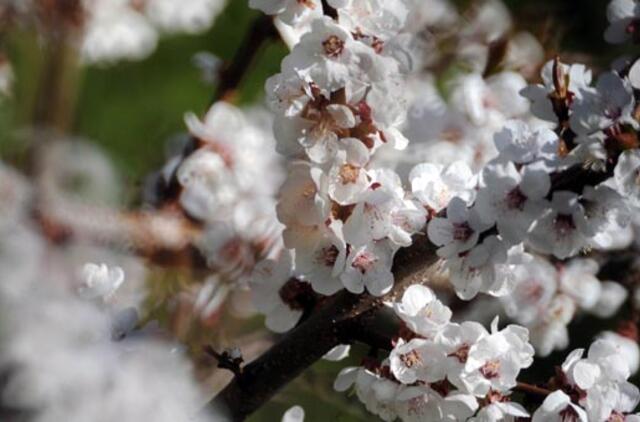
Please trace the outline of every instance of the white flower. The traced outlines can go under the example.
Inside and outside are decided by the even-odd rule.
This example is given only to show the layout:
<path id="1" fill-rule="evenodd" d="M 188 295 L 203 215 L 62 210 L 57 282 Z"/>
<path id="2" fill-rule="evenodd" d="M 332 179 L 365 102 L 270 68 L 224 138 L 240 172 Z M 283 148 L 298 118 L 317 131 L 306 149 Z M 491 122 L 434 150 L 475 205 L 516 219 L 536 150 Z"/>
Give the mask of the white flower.
<path id="1" fill-rule="evenodd" d="M 553 70 L 554 66 L 553 60 L 546 63 L 542 70 L 541 74 L 543 81 L 543 85 L 531 85 L 522 90 L 520 93 L 531 101 L 531 112 L 540 119 L 556 123 L 558 122 L 558 118 L 555 112 L 551 101 L 548 95 L 555 91 Z M 568 83 L 566 87 L 568 98 L 579 98 L 582 94 L 582 90 L 590 85 L 592 78 L 591 71 L 581 64 L 569 65 L 558 63 L 561 74 L 568 79 Z"/>
<path id="2" fill-rule="evenodd" d="M 363 246 L 351 249 L 347 257 L 346 267 L 341 279 L 345 286 L 351 293 L 361 294 L 366 286 L 367 291 L 373 295 L 378 296 L 385 294 L 392 288 L 394 279 L 391 268 L 395 251 L 388 240 L 380 240 L 382 241 L 373 242 Z"/>
<path id="3" fill-rule="evenodd" d="M 580 308 L 588 310 L 594 307 L 598 301 L 601 294 L 601 284 L 596 275 L 599 269 L 597 262 L 591 259 L 573 259 L 560 269 L 560 281 L 559 286 L 560 290 L 575 300 L 577 304 Z"/>
<path id="4" fill-rule="evenodd" d="M 475 413 L 478 407 L 477 399 L 471 395 L 456 391 L 452 391 L 446 395 L 444 395 L 427 386 L 408 386 L 410 387 L 401 388 L 396 398 L 397 411 L 400 418 L 403 422 L 444 421 L 448 421 L 452 422 L 466 420 Z"/>
<path id="5" fill-rule="evenodd" d="M 99 0 L 91 3 L 89 19 L 81 47 L 81 55 L 84 61 L 89 63 L 106 62 L 111 62 L 123 59 L 136 60 L 146 57 L 155 49 L 157 43 L 158 35 L 152 26 L 143 15 L 130 8 L 124 0 Z"/>
<path id="6" fill-rule="evenodd" d="M 401 340 L 394 348 L 389 355 L 390 367 L 394 376 L 401 382 L 409 385 L 419 381 L 430 383 L 444 379 L 446 372 L 446 367 L 443 362 L 446 358 L 444 351 L 440 345 L 429 340 L 416 338 L 406 343 Z"/>
<path id="7" fill-rule="evenodd" d="M 581 202 L 585 210 L 585 214 L 587 221 L 591 228 L 595 233 L 600 233 L 611 230 L 616 226 L 622 228 L 628 226 L 631 219 L 629 210 L 624 200 L 617 191 L 604 184 L 601 184 L 595 187 L 584 186 Z"/>
<path id="8" fill-rule="evenodd" d="M 411 235 L 423 228 L 426 220 L 424 209 L 418 208 L 414 202 L 403 198 L 405 194 L 399 176 L 390 169 L 377 169 L 368 171 L 371 178 L 369 189 L 364 193 L 362 200 L 356 206 L 344 226 L 344 232 L 347 243 L 354 245 L 364 245 L 372 241 L 376 241 L 388 238 L 395 244 L 399 246 L 409 246 L 412 242 Z"/>
<path id="9" fill-rule="evenodd" d="M 534 225 L 529 235 L 529 239 L 533 247 L 541 252 L 550 253 L 562 259 L 572 256 L 588 244 L 588 238 L 592 233 L 587 224 L 583 206 L 579 202 L 579 196 L 573 193 L 564 191 L 557 191 L 553 195 L 551 206 Z"/>
<path id="10" fill-rule="evenodd" d="M 476 183 L 476 179 L 471 170 L 464 162 L 458 161 L 444 167 L 437 164 L 426 163 L 415 166 L 411 171 L 409 176 L 412 192 L 423 204 L 438 212 L 445 208 L 454 197 L 459 197 L 467 203 L 472 202 L 475 193 L 473 189 Z"/>
<path id="11" fill-rule="evenodd" d="M 284 250 L 278 260 L 266 260 L 259 263 L 255 268 L 250 279 L 251 292 L 254 305 L 258 311 L 266 316 L 265 324 L 270 330 L 280 333 L 285 332 L 294 327 L 302 315 L 304 307 L 296 301 L 295 293 L 296 289 L 303 290 L 300 286 L 301 282 L 292 278 L 294 272 L 292 252 Z"/>
<path id="12" fill-rule="evenodd" d="M 283 73 L 297 73 L 309 77 L 320 89 L 330 92 L 343 88 L 357 76 L 367 77 L 367 73 L 379 71 L 376 67 L 369 69 L 361 69 L 360 62 L 368 56 L 369 62 L 374 62 L 374 50 L 354 40 L 351 33 L 328 17 L 315 19 L 311 25 L 311 31 L 305 34 L 293 50 L 290 55 L 285 58 L 282 64 Z"/>
<path id="13" fill-rule="evenodd" d="M 121 267 L 110 267 L 103 263 L 99 265 L 91 263 L 86 263 L 82 269 L 82 284 L 78 289 L 78 293 L 83 299 L 92 300 L 99 299 L 106 301 L 110 299 L 119 287 L 123 284 L 125 276 Z"/>
<path id="14" fill-rule="evenodd" d="M 534 160 L 541 159 L 551 163 L 556 159 L 559 147 L 558 136 L 551 130 L 543 127 L 535 129 L 523 121 L 519 120 L 509 120 L 504 125 L 503 129 L 495 134 L 494 139 L 495 145 L 499 152 L 500 158 L 519 164 L 524 164 L 533 162 Z"/>
<path id="15" fill-rule="evenodd" d="M 631 415 L 640 401 L 640 392 L 636 386 L 628 382 L 615 383 L 607 383 L 599 384 L 590 389 L 587 395 L 585 404 L 590 420 L 598 420 L 615 421 L 619 420 L 633 422 L 640 420 L 640 415 Z"/>
<path id="16" fill-rule="evenodd" d="M 302 77 L 296 73 L 279 73 L 268 78 L 265 84 L 265 90 L 267 101 L 272 111 L 279 113 L 286 117 L 292 117 L 300 115 L 305 107 L 313 97 L 310 86 L 310 81 Z"/>
<path id="17" fill-rule="evenodd" d="M 457 387 L 464 390 L 466 387 L 462 379 L 463 372 L 467 362 L 470 348 L 481 339 L 488 335 L 487 331 L 481 324 L 471 321 L 465 321 L 459 324 L 453 323 L 447 324 L 438 339 L 439 342 L 445 351 L 447 359 L 446 364 L 447 379 Z"/>
<path id="18" fill-rule="evenodd" d="M 612 281 L 603 281 L 601 284 L 601 288 L 600 295 L 597 302 L 590 311 L 593 314 L 601 318 L 609 318 L 616 314 L 622 305 L 626 300 L 628 296 L 628 290 L 620 284 Z"/>
<path id="19" fill-rule="evenodd" d="M 557 390 L 546 397 L 541 407 L 537 409 L 532 418 L 532 422 L 561 422 L 569 420 L 577 422 L 588 422 L 587 414 L 582 408 L 572 403 L 570 397 L 566 395 L 563 391 Z"/>
<path id="20" fill-rule="evenodd" d="M 596 340 L 589 349 L 587 358 L 582 358 L 584 351 L 583 349 L 578 349 L 569 354 L 562 365 L 562 369 L 570 383 L 586 391 L 599 384 L 609 381 L 617 383 L 623 382 L 630 376 L 630 369 L 623 356 L 615 344 L 604 340 Z"/>
<path id="21" fill-rule="evenodd" d="M 634 149 L 622 153 L 615 168 L 614 175 L 618 192 L 633 205 L 637 207 L 640 206 L 640 150 Z"/>
<path id="22" fill-rule="evenodd" d="M 588 134 L 609 128 L 615 124 L 626 123 L 638 126 L 631 115 L 634 109 L 633 89 L 627 79 L 623 79 L 613 72 L 609 72 L 600 76 L 595 89 L 583 89 L 582 95 L 575 100 L 572 106 L 573 113 L 570 118 L 571 128 L 578 134 Z"/>
<path id="23" fill-rule="evenodd" d="M 278 219 L 284 224 L 288 226 L 294 226 L 298 225 L 307 226 L 314 226 L 323 224 L 328 216 L 330 204 L 324 192 L 320 191 L 318 186 L 323 186 L 321 182 L 322 174 L 322 170 L 307 163 L 303 162 L 294 162 L 290 168 L 289 174 L 279 193 L 279 201 L 277 205 L 277 209 Z"/>
<path id="24" fill-rule="evenodd" d="M 300 406 L 296 405 L 288 409 L 284 414 L 282 418 L 282 422 L 303 422 L 305 418 L 305 413 L 304 409 Z"/>
<path id="25" fill-rule="evenodd" d="M 640 366 L 640 347 L 637 342 L 630 338 L 621 335 L 612 331 L 606 331 L 597 336 L 600 339 L 612 343 L 618 349 L 620 354 L 629 367 L 631 376 L 637 373 Z"/>
<path id="26" fill-rule="evenodd" d="M 612 0 L 607 9 L 607 15 L 610 25 L 606 30 L 604 36 L 606 41 L 610 43 L 617 44 L 624 42 L 635 37 L 637 30 L 637 22 L 640 17 L 640 8 L 636 0 Z"/>
<path id="27" fill-rule="evenodd" d="M 542 201 L 550 189 L 550 179 L 547 173 L 542 169 L 537 169 L 532 166 L 525 167 L 520 173 L 512 162 L 501 163 L 497 162 L 484 167 L 483 176 L 483 188 L 479 191 L 475 206 L 483 221 L 489 224 L 496 223 L 501 237 L 506 241 L 512 244 L 520 243 L 526 236 L 534 221 L 544 210 L 546 201 Z"/>
<path id="28" fill-rule="evenodd" d="M 339 277 L 345 269 L 346 255 L 346 245 L 343 239 L 339 222 L 333 222 L 330 228 L 323 227 L 300 233 L 296 247 L 295 261 L 296 273 L 306 280 L 310 282 L 315 291 L 324 295 L 332 295 L 343 287 Z"/>
<path id="29" fill-rule="evenodd" d="M 434 218 L 429 222 L 427 231 L 430 241 L 440 247 L 437 251 L 438 256 L 445 258 L 450 258 L 458 256 L 462 253 L 470 250 L 477 244 L 480 234 L 491 226 L 483 221 L 478 214 L 475 208 L 468 209 L 466 202 L 456 196 L 450 201 L 445 218 L 439 217 Z"/>
<path id="30" fill-rule="evenodd" d="M 526 328 L 514 325 L 510 325 L 498 332 L 497 325 L 497 317 L 492 323 L 491 334 L 482 338 L 470 348 L 462 379 L 470 392 L 479 397 L 485 396 L 491 390 L 499 392 L 506 392 L 516 385 L 516 379 L 521 369 L 529 367 L 533 361 L 534 349 L 529 343 L 529 334 Z"/>
<path id="31" fill-rule="evenodd" d="M 251 8 L 258 9 L 269 15 L 277 15 L 285 24 L 294 25 L 298 24 L 302 21 L 307 20 L 311 17 L 321 17 L 323 12 L 322 3 L 318 0 L 250 0 L 249 5 Z"/>
<path id="32" fill-rule="evenodd" d="M 569 346 L 569 335 L 567 326 L 574 317 L 576 310 L 576 305 L 574 300 L 565 294 L 557 294 L 550 303 L 547 308 L 543 310 L 542 319 L 534 321 L 534 325 L 530 329 L 530 334 L 531 342 L 536 350 L 537 355 L 543 357 L 548 356 L 553 350 L 562 350 Z"/>
<path id="33" fill-rule="evenodd" d="M 514 273 L 515 277 L 514 282 L 514 288 L 511 294 L 500 297 L 508 316 L 516 320 L 519 324 L 529 325 L 533 323 L 546 313 L 558 287 L 557 272 L 554 266 L 544 259 L 535 256 L 530 262 L 516 266 Z"/>
<path id="34" fill-rule="evenodd" d="M 448 259 L 446 263 L 450 273 L 450 280 L 454 287 L 458 296 L 464 300 L 470 300 L 480 292 L 484 292 L 493 296 L 502 296 L 508 293 L 513 287 L 513 267 L 527 258 L 527 254 L 523 255 L 518 247 L 508 250 L 504 242 L 492 235 L 488 237 L 479 245 L 458 257 Z"/>
<path id="35" fill-rule="evenodd" d="M 146 3 L 145 12 L 152 22 L 161 29 L 165 31 L 172 32 L 199 33 L 209 28 L 217 16 L 222 10 L 226 4 L 226 0 L 191 0 L 183 1 L 178 4 L 172 0 L 151 0 Z"/>
<path id="36" fill-rule="evenodd" d="M 432 290 L 425 286 L 419 285 L 412 285 L 403 294 L 401 302 L 394 303 L 394 309 L 396 313 L 407 325 L 410 330 L 426 338 L 433 338 L 446 327 L 450 320 L 452 314 L 450 309 L 440 302 L 435 295 Z"/>
<path id="37" fill-rule="evenodd" d="M 518 403 L 510 401 L 496 401 L 480 409 L 476 416 L 470 419 L 469 422 L 487 422 L 510 421 L 515 419 L 513 418 L 525 418 L 529 417 L 529 414 L 523 406 Z"/>
<path id="38" fill-rule="evenodd" d="M 340 24 L 354 33 L 359 33 L 385 40 L 397 34 L 402 30 L 409 15 L 410 9 L 409 1 L 405 0 L 329 0 L 328 3 L 337 9 Z"/>
<path id="39" fill-rule="evenodd" d="M 340 140 L 352 151 L 339 151 L 334 159 L 331 167 L 328 172 L 327 179 L 327 191 L 331 198 L 339 204 L 344 205 L 348 205 L 356 203 L 369 186 L 369 180 L 365 166 L 369 159 L 369 154 L 367 149 L 362 142 L 357 139 L 351 138 Z"/>

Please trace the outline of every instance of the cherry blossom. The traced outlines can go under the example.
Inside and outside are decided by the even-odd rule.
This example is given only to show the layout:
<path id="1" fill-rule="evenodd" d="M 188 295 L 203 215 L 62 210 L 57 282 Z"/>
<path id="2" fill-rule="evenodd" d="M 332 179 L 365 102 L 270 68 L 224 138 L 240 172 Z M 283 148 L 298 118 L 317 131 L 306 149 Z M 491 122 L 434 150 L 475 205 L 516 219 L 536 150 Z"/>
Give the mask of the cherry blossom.
<path id="1" fill-rule="evenodd" d="M 640 10 L 638 4 L 635 0 L 612 0 L 607 9 L 607 17 L 610 24 L 604 35 L 606 41 L 615 44 L 622 43 L 634 37 L 634 29 L 637 25 L 637 21 L 640 16 Z"/>
<path id="2" fill-rule="evenodd" d="M 412 169 L 409 178 L 413 194 L 420 200 L 422 204 L 438 212 L 445 208 L 454 197 L 460 198 L 469 204 L 474 197 L 474 193 L 473 189 L 476 183 L 476 179 L 467 165 L 463 162 L 455 162 L 446 167 L 440 165 L 427 163 L 420 164 Z"/>

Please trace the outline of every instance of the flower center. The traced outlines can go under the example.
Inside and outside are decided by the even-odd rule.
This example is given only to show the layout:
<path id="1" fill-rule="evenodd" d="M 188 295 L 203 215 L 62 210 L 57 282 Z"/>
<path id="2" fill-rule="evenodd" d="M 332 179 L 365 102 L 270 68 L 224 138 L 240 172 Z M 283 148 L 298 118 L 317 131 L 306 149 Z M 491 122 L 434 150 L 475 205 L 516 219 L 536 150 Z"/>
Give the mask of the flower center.
<path id="1" fill-rule="evenodd" d="M 614 410 L 609 417 L 608 416 L 607 422 L 623 422 L 627 419 L 626 418 L 623 414 L 619 412 Z"/>
<path id="2" fill-rule="evenodd" d="M 487 379 L 491 379 L 498 378 L 499 376 L 500 364 L 500 360 L 492 360 L 485 363 L 479 370 L 482 375 Z"/>
<path id="3" fill-rule="evenodd" d="M 506 199 L 506 203 L 508 208 L 512 210 L 518 210 L 523 211 L 525 203 L 527 201 L 527 197 L 523 194 L 519 187 L 516 187 L 507 194 Z"/>
<path id="4" fill-rule="evenodd" d="M 566 405 L 568 406 L 558 413 L 560 417 L 562 422 L 577 422 L 580 420 L 579 415 L 573 406 L 569 405 Z"/>
<path id="5" fill-rule="evenodd" d="M 377 261 L 375 257 L 367 253 L 362 253 L 357 256 L 352 263 L 351 266 L 361 272 L 361 274 L 365 274 L 367 272 L 372 269 L 376 261 Z"/>
<path id="6" fill-rule="evenodd" d="M 328 267 L 333 267 L 337 260 L 339 253 L 338 249 L 334 244 L 329 246 L 321 249 L 318 253 L 318 262 Z"/>
<path id="7" fill-rule="evenodd" d="M 342 39 L 335 35 L 331 35 L 322 43 L 325 53 L 328 57 L 335 58 L 339 57 L 343 51 L 345 43 Z"/>
<path id="8" fill-rule="evenodd" d="M 416 350 L 413 350 L 405 354 L 400 355 L 400 359 L 404 365 L 408 368 L 412 368 L 414 366 L 422 363 L 422 360 L 420 356 Z"/>
<path id="9" fill-rule="evenodd" d="M 576 228 L 575 224 L 571 215 L 563 214 L 558 214 L 554 221 L 554 226 L 557 233 L 561 236 L 566 236 L 573 232 Z"/>
<path id="10" fill-rule="evenodd" d="M 453 236 L 454 240 L 463 242 L 468 240 L 472 235 L 474 231 L 467 222 L 462 223 L 457 223 L 453 225 Z"/>
<path id="11" fill-rule="evenodd" d="M 456 351 L 448 355 L 448 357 L 453 357 L 457 359 L 459 363 L 465 364 L 467 360 L 470 348 L 469 344 L 464 343 L 463 345 L 459 347 Z"/>
<path id="12" fill-rule="evenodd" d="M 360 169 L 359 167 L 356 167 L 350 164 L 346 164 L 341 167 L 339 172 L 339 176 L 343 185 L 352 184 L 356 183 L 359 175 Z"/>

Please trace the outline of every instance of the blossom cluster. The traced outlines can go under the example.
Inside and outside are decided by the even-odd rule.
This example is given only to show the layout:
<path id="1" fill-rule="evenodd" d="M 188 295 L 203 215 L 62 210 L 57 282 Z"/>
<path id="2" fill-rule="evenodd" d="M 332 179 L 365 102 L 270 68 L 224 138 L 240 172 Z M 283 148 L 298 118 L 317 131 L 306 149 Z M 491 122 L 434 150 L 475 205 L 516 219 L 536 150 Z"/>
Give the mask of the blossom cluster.
<path id="1" fill-rule="evenodd" d="M 279 194 L 278 217 L 285 226 L 283 237 L 286 248 L 294 250 L 295 276 L 309 283 L 319 294 L 330 295 L 343 288 L 355 293 L 369 292 L 377 296 L 388 292 L 393 284 L 391 261 L 398 248 L 411 245 L 411 236 L 425 224 L 425 211 L 404 190 L 400 177 L 390 169 L 376 164 L 375 159 L 385 149 L 403 150 L 408 142 L 399 130 L 405 115 L 401 63 L 395 58 L 394 39 L 402 28 L 409 10 L 405 2 L 331 2 L 338 14 L 337 21 L 321 14 L 311 21 L 307 30 L 283 62 L 281 72 L 267 81 L 268 101 L 276 114 L 274 125 L 278 151 L 292 160 L 288 177 Z M 255 3 L 269 13 L 278 12 L 280 18 L 295 24 L 303 15 L 314 14 L 322 7 L 319 2 L 276 2 Z"/>
<path id="2" fill-rule="evenodd" d="M 143 331 L 129 336 L 137 323 L 135 283 L 136 271 L 132 270 L 126 280 L 123 268 L 109 264 L 82 264 L 88 255 L 107 257 L 106 251 L 92 251 L 85 245 L 69 246 L 66 253 L 49 249 L 47 241 L 33 224 L 28 212 L 34 192 L 27 180 L 5 164 L 0 163 L 0 265 L 3 269 L 0 279 L 0 308 L 2 352 L 0 356 L 0 370 L 5 374 L 0 385 L 0 408 L 14 410 L 18 416 L 28 415 L 29 420 L 46 422 L 64 420 L 75 422 L 120 420 L 133 422 L 148 417 L 158 421 L 219 420 L 209 415 L 198 416 L 202 397 L 185 356 L 175 345 Z M 117 261 L 129 268 L 135 268 L 122 259 L 110 258 L 110 262 Z"/>
<path id="3" fill-rule="evenodd" d="M 640 390 L 626 380 L 637 369 L 639 350 L 636 344 L 611 333 L 592 343 L 586 358 L 582 358 L 584 350 L 578 349 L 569 354 L 556 376 L 550 383 L 555 389 L 549 392 L 542 404 L 531 416 L 522 404 L 512 400 L 513 391 L 518 385 L 519 372 L 533 364 L 534 348 L 529 342 L 528 329 L 512 324 L 499 331 L 497 318 L 492 322 L 490 332 L 479 323 L 468 321 L 457 323 L 451 321 L 452 310 L 440 302 L 429 288 L 421 285 L 413 285 L 407 289 L 400 302 L 393 303 L 393 309 L 405 325 L 388 357 L 381 362 L 369 359 L 360 367 L 347 367 L 340 372 L 334 384 L 335 390 L 344 391 L 354 387 L 357 396 L 369 411 L 388 421 L 399 419 L 405 421 L 440 420 L 463 421 L 496 421 L 532 417 L 534 421 L 561 420 L 600 421 L 624 417 L 634 420 L 631 414 L 640 400 Z"/>
<path id="4" fill-rule="evenodd" d="M 181 209 L 191 218 L 197 220 L 202 226 L 201 234 L 195 242 L 210 266 L 239 284 L 243 284 L 257 262 L 281 248 L 280 242 L 281 227 L 275 216 L 275 193 L 282 180 L 281 164 L 274 150 L 270 119 L 259 109 L 244 111 L 226 103 L 220 102 L 213 105 L 202 121 L 191 112 L 184 117 L 191 136 L 197 143 L 196 149 L 185 157 L 180 153 L 171 157 L 159 175 L 161 191 L 169 186 L 175 178 L 180 189 L 178 201 Z"/>
<path id="5" fill-rule="evenodd" d="M 385 420 L 392 421 L 398 418 L 404 421 L 437 420 L 499 420 L 506 417 L 525 417 L 529 414 L 519 403 L 509 401 L 510 390 L 515 387 L 518 373 L 532 364 L 534 351 L 528 340 L 528 331 L 524 328 L 512 324 L 498 331 L 498 319 L 493 320 L 490 332 L 479 323 L 467 321 L 459 324 L 450 321 L 452 311 L 437 299 L 429 288 L 419 285 L 413 285 L 405 292 L 400 302 L 393 303 L 394 311 L 405 324 L 407 329 L 397 341 L 388 358 L 379 364 L 368 367 L 343 369 L 336 380 L 335 388 L 341 392 L 354 385 L 359 399 L 366 405 L 368 410 Z"/>

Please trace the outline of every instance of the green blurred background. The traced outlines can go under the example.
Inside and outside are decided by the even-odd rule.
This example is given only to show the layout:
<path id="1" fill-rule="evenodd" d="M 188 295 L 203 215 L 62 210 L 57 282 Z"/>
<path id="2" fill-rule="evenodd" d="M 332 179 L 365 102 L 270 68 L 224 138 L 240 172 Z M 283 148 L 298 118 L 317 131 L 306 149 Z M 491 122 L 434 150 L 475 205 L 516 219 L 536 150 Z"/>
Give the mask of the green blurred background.
<path id="1" fill-rule="evenodd" d="M 77 99 L 71 115 L 69 132 L 101 145 L 120 171 L 126 185 L 127 199 L 131 204 L 137 201 L 144 176 L 164 163 L 164 144 L 168 138 L 184 130 L 183 116 L 186 111 L 205 112 L 214 88 L 202 81 L 199 70 L 193 66 L 192 57 L 198 52 L 207 51 L 226 61 L 231 58 L 257 13 L 248 9 L 246 0 L 231 0 L 211 31 L 197 36 L 179 36 L 164 38 L 153 55 L 145 61 L 82 69 L 72 76 L 72 84 L 77 87 Z M 579 60 L 601 68 L 623 51 L 605 44 L 601 37 L 606 25 L 605 11 L 608 2 L 604 0 L 507 0 L 507 4 L 513 13 L 517 28 L 529 30 L 542 39 L 549 54 L 561 53 L 565 61 Z M 2 40 L 16 71 L 16 84 L 13 97 L 0 102 L 0 156 L 18 166 L 24 163 L 27 147 L 21 129 L 29 126 L 32 121 L 44 61 L 40 42 L 34 34 L 24 30 L 11 30 Z M 250 420 L 254 422 L 279 420 L 284 410 L 297 403 L 307 410 L 307 421 L 365 421 L 373 419 L 354 398 L 331 392 L 331 385 L 335 376 L 345 363 L 320 362 L 289 386 Z M 249 104 L 261 101 L 265 79 L 278 71 L 280 62 L 287 49 L 281 44 L 275 42 L 266 47 L 242 84 L 239 96 L 239 104 Z M 594 332 L 594 320 L 582 320 L 578 332 Z M 352 364 L 357 364 L 367 350 L 356 348 L 350 359 Z M 589 335 L 573 336 L 583 346 L 590 341 Z M 563 353 L 554 356 L 549 362 L 562 360 Z M 469 5 L 472 1 L 459 0 L 460 6 Z M 607 322 L 599 322 L 599 327 L 607 327 Z"/>

